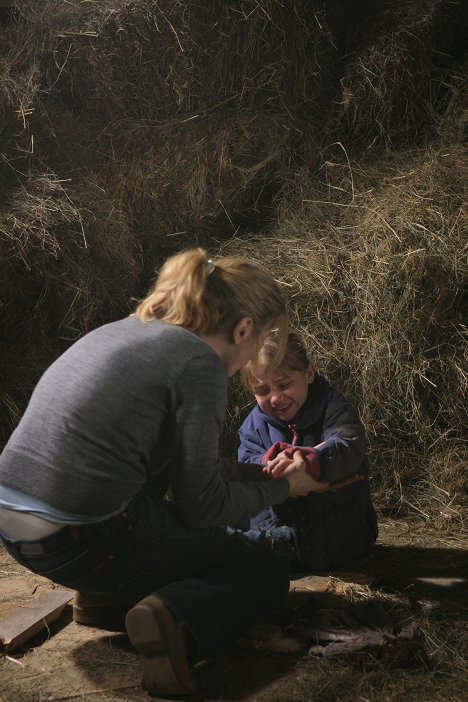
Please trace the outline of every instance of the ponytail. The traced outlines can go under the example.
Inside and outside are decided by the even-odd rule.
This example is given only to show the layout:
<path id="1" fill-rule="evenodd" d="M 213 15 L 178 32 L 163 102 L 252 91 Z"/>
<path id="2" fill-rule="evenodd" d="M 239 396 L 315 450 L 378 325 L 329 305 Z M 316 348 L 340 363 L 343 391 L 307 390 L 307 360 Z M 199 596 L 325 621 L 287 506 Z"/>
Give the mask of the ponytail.
<path id="1" fill-rule="evenodd" d="M 278 328 L 278 337 L 285 339 L 287 324 L 285 303 L 278 285 L 270 274 L 257 265 L 239 258 L 221 258 L 214 261 L 208 258 L 204 250 L 199 248 L 179 253 L 169 258 L 164 264 L 152 289 L 146 298 L 137 306 L 136 315 L 144 322 L 160 319 L 168 323 L 181 326 L 199 335 L 218 333 L 241 318 L 247 316 L 251 317 L 257 330 Z M 281 352 L 284 352 L 284 343 L 280 342 Z"/>
<path id="2" fill-rule="evenodd" d="M 212 272 L 204 251 L 200 249 L 179 253 L 168 259 L 162 268 L 152 291 L 137 307 L 136 313 L 144 323 L 156 319 L 161 319 L 171 324 L 183 326 L 196 333 L 201 333 L 212 326 L 217 313 L 208 299 L 204 301 L 207 278 Z"/>

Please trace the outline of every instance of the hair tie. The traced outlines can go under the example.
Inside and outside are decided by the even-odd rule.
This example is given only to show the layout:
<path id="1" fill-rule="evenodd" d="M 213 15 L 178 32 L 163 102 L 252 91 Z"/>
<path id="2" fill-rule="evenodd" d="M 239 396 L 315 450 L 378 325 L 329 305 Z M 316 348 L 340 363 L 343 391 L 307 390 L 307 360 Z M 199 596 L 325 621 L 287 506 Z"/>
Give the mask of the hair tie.
<path id="1" fill-rule="evenodd" d="M 209 275 L 215 270 L 215 264 L 214 264 L 212 259 L 208 259 L 206 263 L 206 274 Z"/>

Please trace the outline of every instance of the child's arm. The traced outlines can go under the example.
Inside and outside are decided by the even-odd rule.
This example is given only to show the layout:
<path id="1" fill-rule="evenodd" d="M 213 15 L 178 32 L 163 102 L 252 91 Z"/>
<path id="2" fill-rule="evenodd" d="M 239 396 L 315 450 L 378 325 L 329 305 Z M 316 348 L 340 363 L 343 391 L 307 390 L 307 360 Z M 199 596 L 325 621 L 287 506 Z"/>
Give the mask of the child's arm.
<path id="1" fill-rule="evenodd" d="M 268 448 L 263 444 L 258 432 L 254 425 L 251 412 L 241 426 L 238 433 L 239 436 L 238 461 L 242 463 L 262 463 L 262 458 Z"/>
<path id="2" fill-rule="evenodd" d="M 319 481 L 314 478 L 315 472 L 313 465 L 311 470 L 307 468 L 307 461 L 305 458 L 306 468 L 306 472 L 313 480 L 313 485 L 312 492 L 324 492 L 332 490 L 336 490 L 354 483 L 359 482 L 365 479 L 364 475 L 360 473 L 350 474 L 344 479 L 333 482 L 327 482 Z M 285 455 L 286 452 L 283 452 L 274 459 L 270 461 L 263 467 L 263 471 L 272 478 L 276 478 L 288 476 L 288 470 L 292 464 L 292 459 Z M 304 456 L 301 452 L 299 447 L 299 452 L 304 460 Z"/>
<path id="3" fill-rule="evenodd" d="M 332 483 L 348 479 L 350 475 L 360 472 L 365 462 L 367 443 L 364 428 L 354 407 L 343 395 L 334 389 L 330 389 L 323 421 L 321 441 L 315 448 L 320 464 L 320 480 Z"/>

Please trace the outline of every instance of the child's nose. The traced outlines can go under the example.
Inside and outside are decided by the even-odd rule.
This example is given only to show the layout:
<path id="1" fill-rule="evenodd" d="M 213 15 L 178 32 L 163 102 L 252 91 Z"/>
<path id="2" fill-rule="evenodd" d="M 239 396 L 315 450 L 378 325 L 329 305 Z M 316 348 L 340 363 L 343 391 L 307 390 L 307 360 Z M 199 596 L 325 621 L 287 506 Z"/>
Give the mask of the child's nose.
<path id="1" fill-rule="evenodd" d="M 272 392 L 270 399 L 271 404 L 276 405 L 281 403 L 282 399 L 282 393 L 280 392 Z"/>

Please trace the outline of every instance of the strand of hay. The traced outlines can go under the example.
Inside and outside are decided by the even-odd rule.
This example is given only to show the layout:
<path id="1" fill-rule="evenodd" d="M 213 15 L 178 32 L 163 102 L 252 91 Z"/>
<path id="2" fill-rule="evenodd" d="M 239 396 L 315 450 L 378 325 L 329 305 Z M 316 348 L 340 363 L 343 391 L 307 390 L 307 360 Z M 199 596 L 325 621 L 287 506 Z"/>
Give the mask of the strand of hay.
<path id="1" fill-rule="evenodd" d="M 2 37 L 2 46 L 0 56 L 0 138 L 4 138 L 19 125 L 25 127 L 31 109 L 38 96 L 41 85 L 41 77 L 39 65 L 39 57 L 36 51 L 36 44 L 33 27 L 28 27 L 23 34 L 21 43 L 16 43 L 10 36 Z"/>
<path id="2" fill-rule="evenodd" d="M 468 58 L 460 63 L 459 69 L 449 76 L 447 82 L 447 98 L 445 108 L 438 121 L 436 127 L 436 132 L 441 143 L 448 144 L 466 144 L 468 140 L 468 85 L 466 79 L 468 72 Z"/>

